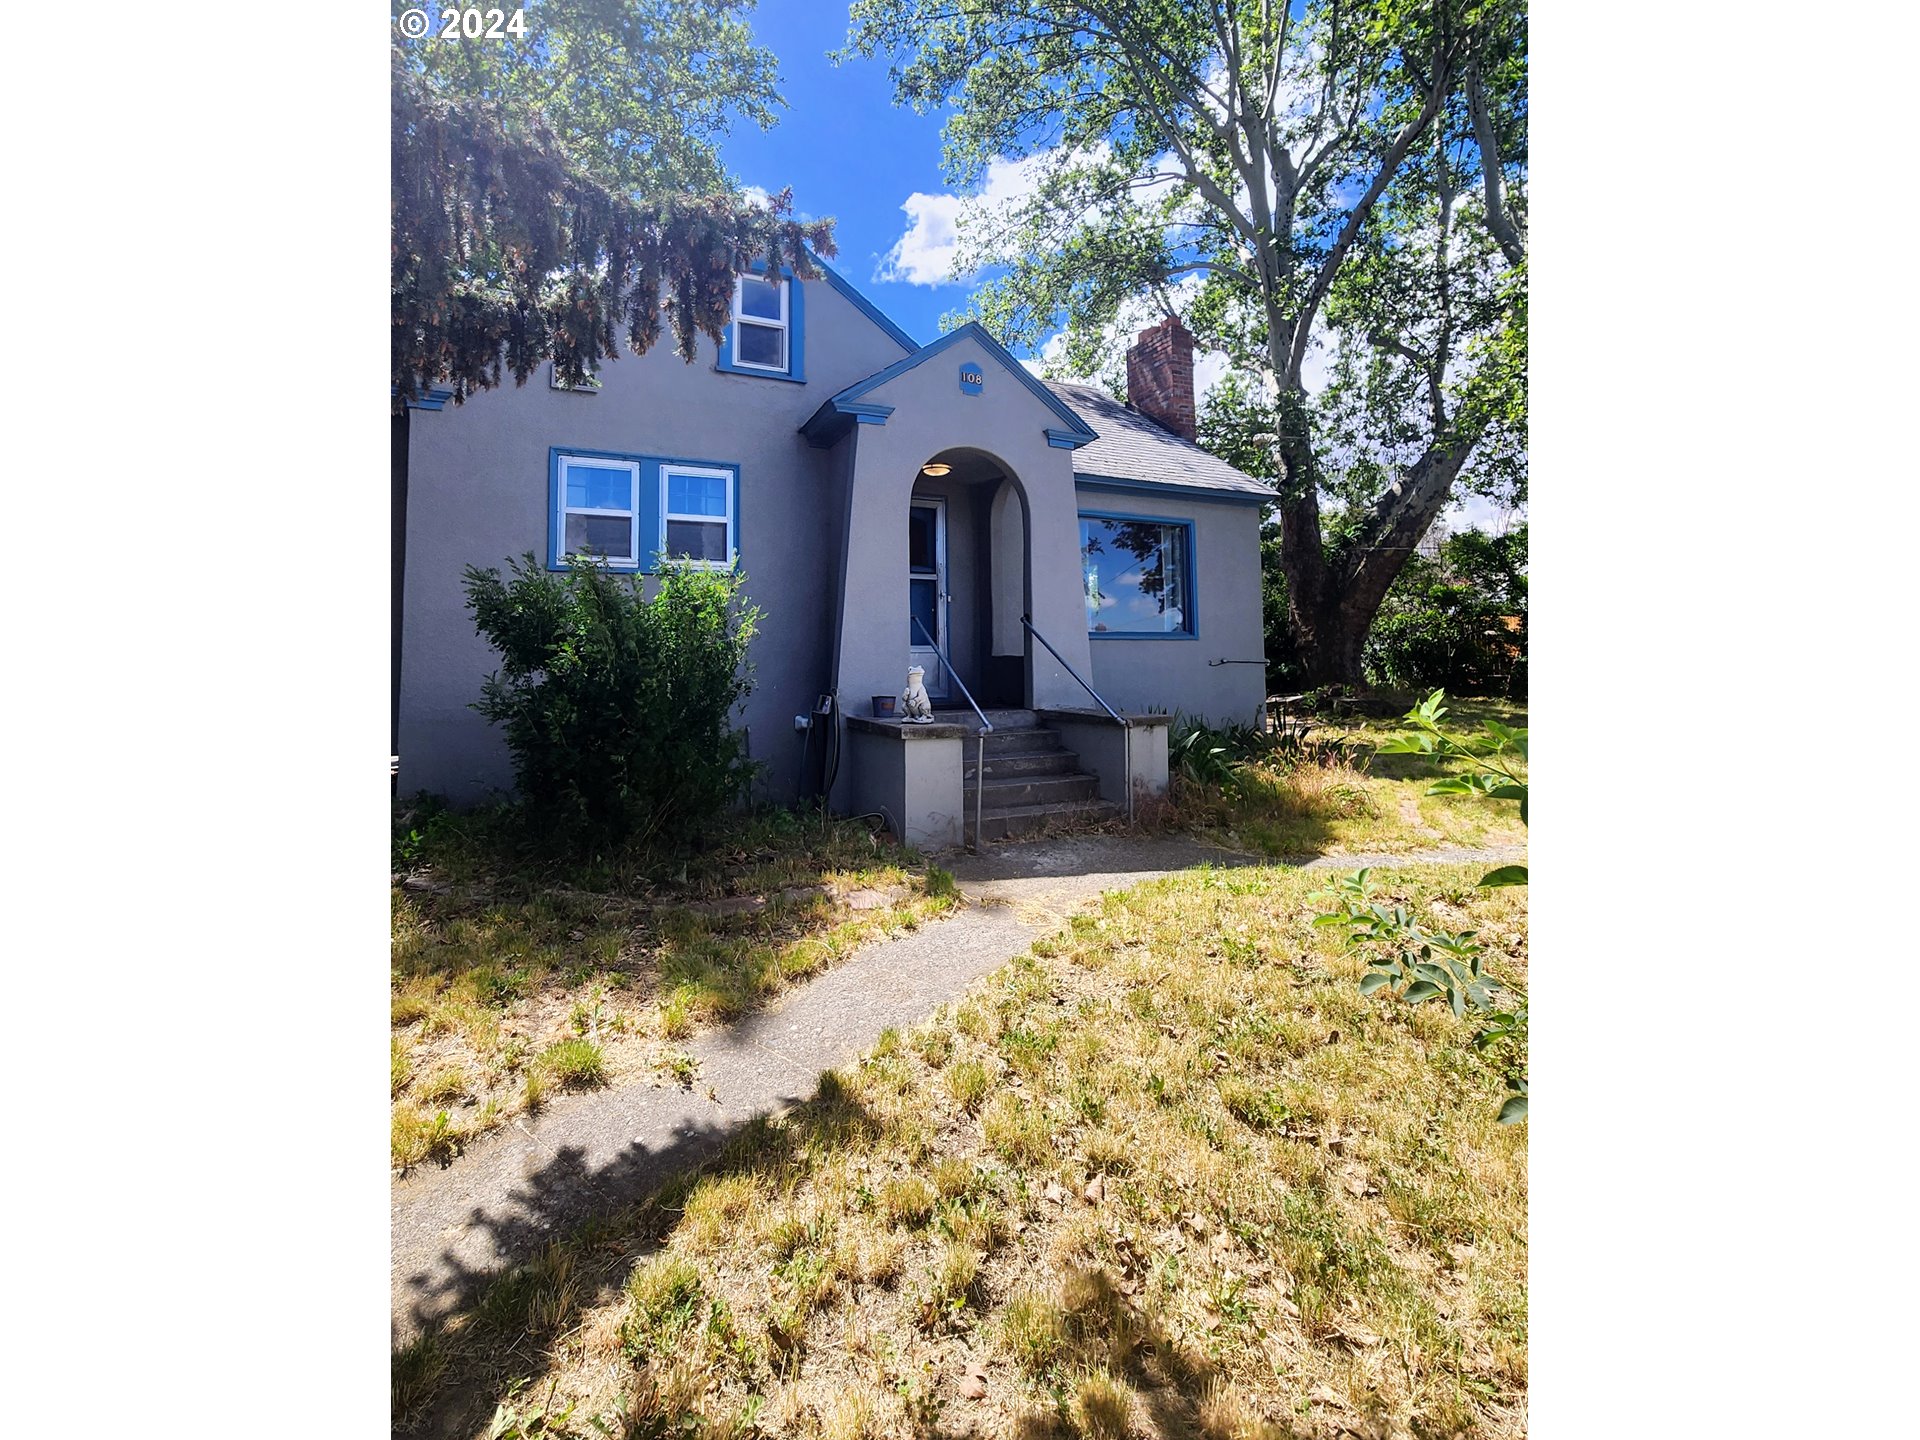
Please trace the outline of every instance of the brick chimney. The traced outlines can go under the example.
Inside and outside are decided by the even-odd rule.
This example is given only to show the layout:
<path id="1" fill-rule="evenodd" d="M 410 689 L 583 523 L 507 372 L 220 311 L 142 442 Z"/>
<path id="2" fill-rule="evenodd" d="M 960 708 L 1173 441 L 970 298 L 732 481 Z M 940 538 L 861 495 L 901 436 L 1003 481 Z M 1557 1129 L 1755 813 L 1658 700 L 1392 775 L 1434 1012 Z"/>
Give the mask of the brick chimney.
<path id="1" fill-rule="evenodd" d="M 1193 367 L 1194 338 L 1177 317 L 1169 316 L 1155 326 L 1140 332 L 1127 353 L 1127 402 L 1174 433 L 1192 442 L 1197 438 Z"/>

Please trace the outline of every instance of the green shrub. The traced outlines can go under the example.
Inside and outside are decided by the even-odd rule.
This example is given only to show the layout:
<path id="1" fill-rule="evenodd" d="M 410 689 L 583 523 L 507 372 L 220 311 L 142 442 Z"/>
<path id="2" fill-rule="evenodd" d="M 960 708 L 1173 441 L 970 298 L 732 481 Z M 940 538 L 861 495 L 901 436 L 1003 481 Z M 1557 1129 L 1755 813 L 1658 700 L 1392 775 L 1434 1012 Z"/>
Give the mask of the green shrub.
<path id="1" fill-rule="evenodd" d="M 1407 609 L 1377 617 L 1367 639 L 1363 660 L 1371 682 L 1400 690 L 1440 685 L 1457 693 L 1482 694 L 1502 692 L 1506 686 L 1500 671 L 1500 637 L 1508 634 L 1498 612 L 1461 587 L 1443 584 L 1432 586 Z"/>
<path id="2" fill-rule="evenodd" d="M 1522 524 L 1501 537 L 1470 529 L 1446 538 L 1434 559 L 1411 556 L 1388 592 L 1370 630 L 1362 659 L 1369 682 L 1396 689 L 1444 688 L 1454 693 L 1524 696 L 1526 684 L 1527 530 Z"/>
<path id="3" fill-rule="evenodd" d="M 550 573 L 529 553 L 509 563 L 509 574 L 469 567 L 464 582 L 478 632 L 500 652 L 503 667 L 486 681 L 475 709 L 502 728 L 513 759 L 520 802 L 530 824 L 572 847 L 684 837 L 691 827 L 740 798 L 752 774 L 741 737 L 730 724 L 733 711 L 752 689 L 746 655 L 760 612 L 742 603 L 740 574 L 664 563 L 651 599 L 638 576 L 615 576 L 597 563 L 575 562 L 566 572 Z"/>

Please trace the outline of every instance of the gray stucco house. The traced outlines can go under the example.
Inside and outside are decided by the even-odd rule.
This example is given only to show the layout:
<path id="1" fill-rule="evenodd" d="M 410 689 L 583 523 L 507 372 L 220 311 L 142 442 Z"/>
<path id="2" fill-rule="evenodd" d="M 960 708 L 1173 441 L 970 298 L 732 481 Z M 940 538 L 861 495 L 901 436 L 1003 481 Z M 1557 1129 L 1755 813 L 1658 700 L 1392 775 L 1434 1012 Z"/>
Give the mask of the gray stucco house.
<path id="1" fill-rule="evenodd" d="M 1040 382 L 974 323 L 920 346 L 826 267 L 816 281 L 742 275 L 724 343 L 688 365 L 665 346 L 606 365 L 595 388 L 570 390 L 539 381 L 480 394 L 457 407 L 429 396 L 406 427 L 408 492 L 397 708 L 398 787 L 472 803 L 513 784 L 501 736 L 469 707 L 498 658 L 474 632 L 461 572 L 533 550 L 556 568 L 581 549 L 644 575 L 663 553 L 742 567 L 764 618 L 753 652 L 756 686 L 740 720 L 766 775 L 755 795 L 781 800 L 823 791 L 841 812 L 882 811 L 910 841 L 943 846 L 968 836 L 1018 833 L 1067 809 L 1126 804 L 1130 794 L 1165 786 L 1167 712 L 1253 721 L 1264 698 L 1258 528 L 1272 491 L 1193 445 L 1192 337 L 1172 319 L 1143 333 L 1128 355 L 1130 406 L 1090 387 Z M 938 722 L 917 728 L 873 717 L 872 697 L 900 694 L 909 664 L 923 665 Z"/>

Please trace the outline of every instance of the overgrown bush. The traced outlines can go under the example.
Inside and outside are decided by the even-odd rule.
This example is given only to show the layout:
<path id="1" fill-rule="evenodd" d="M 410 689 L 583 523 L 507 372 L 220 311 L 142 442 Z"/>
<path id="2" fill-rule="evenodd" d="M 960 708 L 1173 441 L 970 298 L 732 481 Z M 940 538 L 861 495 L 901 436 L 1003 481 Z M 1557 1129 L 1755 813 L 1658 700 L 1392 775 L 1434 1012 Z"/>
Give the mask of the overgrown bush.
<path id="1" fill-rule="evenodd" d="M 640 577 L 611 575 L 602 565 L 577 562 L 564 572 L 548 572 L 531 553 L 509 563 L 506 578 L 496 569 L 467 568 L 464 586 L 477 629 L 502 655 L 502 668 L 487 679 L 475 709 L 502 728 L 513 759 L 520 802 L 529 826 L 572 848 L 681 838 L 690 826 L 734 803 L 743 793 L 753 771 L 731 717 L 752 686 L 746 653 L 761 612 L 741 602 L 741 575 L 668 563 L 659 573 L 657 594 L 648 599 Z"/>
<path id="2" fill-rule="evenodd" d="M 1245 792 L 1257 769 L 1272 774 L 1295 774 L 1315 767 L 1358 777 L 1363 768 L 1352 744 L 1340 736 L 1309 736 L 1294 727 L 1269 732 L 1240 722 L 1215 727 L 1200 719 L 1176 713 L 1168 746 L 1170 772 L 1190 785 L 1233 794 Z"/>
<path id="3" fill-rule="evenodd" d="M 1397 689 L 1445 689 L 1453 693 L 1524 697 L 1526 681 L 1526 527 L 1522 525 L 1503 537 L 1470 530 L 1446 538 L 1435 559 L 1412 556 L 1390 589 L 1371 628 L 1363 654 L 1367 679 L 1372 684 Z"/>

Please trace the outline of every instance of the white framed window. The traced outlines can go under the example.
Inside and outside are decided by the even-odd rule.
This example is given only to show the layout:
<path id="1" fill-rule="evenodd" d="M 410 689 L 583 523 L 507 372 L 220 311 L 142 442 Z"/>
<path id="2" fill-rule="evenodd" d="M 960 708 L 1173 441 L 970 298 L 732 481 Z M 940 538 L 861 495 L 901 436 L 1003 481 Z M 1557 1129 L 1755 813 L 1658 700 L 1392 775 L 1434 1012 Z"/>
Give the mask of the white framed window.
<path id="1" fill-rule="evenodd" d="M 636 460 L 564 454 L 557 456 L 555 534 L 558 539 L 556 563 L 563 563 L 575 555 L 600 556 L 611 568 L 638 569 L 641 560 L 640 509 L 641 464 Z"/>
<path id="2" fill-rule="evenodd" d="M 662 549 L 668 559 L 690 561 L 718 568 L 730 566 L 737 552 L 734 473 L 728 469 L 676 464 L 662 464 L 660 481 L 664 535 Z"/>
<path id="3" fill-rule="evenodd" d="M 790 280 L 745 274 L 736 277 L 733 311 L 732 365 L 739 368 L 783 374 L 791 370 Z"/>

